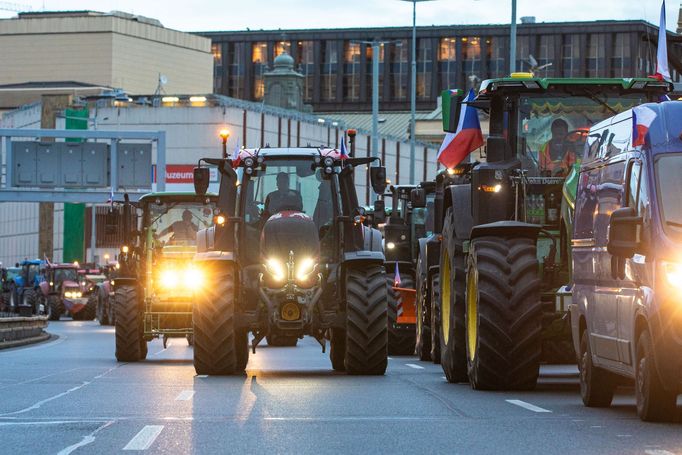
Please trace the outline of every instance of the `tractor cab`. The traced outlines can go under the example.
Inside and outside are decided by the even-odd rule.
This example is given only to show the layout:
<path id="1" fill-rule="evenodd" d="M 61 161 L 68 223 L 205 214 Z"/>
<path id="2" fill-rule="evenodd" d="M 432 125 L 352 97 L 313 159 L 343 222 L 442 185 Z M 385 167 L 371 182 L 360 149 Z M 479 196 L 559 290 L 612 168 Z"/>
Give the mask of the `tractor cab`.
<path id="1" fill-rule="evenodd" d="M 18 269 L 9 284 L 10 289 L 9 302 L 9 307 L 10 311 L 19 311 L 25 314 L 33 313 L 37 315 L 40 311 L 38 306 L 37 291 L 40 284 L 44 279 L 42 273 L 45 263 L 45 261 L 37 260 L 25 260 L 20 263 Z"/>

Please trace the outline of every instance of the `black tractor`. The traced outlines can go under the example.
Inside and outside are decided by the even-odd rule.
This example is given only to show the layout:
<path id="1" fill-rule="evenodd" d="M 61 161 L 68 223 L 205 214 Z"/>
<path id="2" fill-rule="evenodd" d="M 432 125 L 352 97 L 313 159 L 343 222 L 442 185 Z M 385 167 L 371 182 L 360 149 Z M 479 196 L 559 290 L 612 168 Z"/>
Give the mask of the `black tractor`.
<path id="1" fill-rule="evenodd" d="M 197 374 L 225 375 L 244 372 L 249 356 L 249 331 L 253 334 L 251 348 L 254 352 L 260 341 L 267 337 L 301 338 L 306 335 L 314 337 L 320 344 L 324 353 L 329 340 L 332 368 L 352 374 L 383 375 L 387 365 L 387 286 L 381 235 L 378 230 L 365 226 L 365 211 L 359 206 L 354 183 L 354 168 L 371 164 L 376 158 L 348 158 L 333 149 L 308 147 L 243 149 L 235 159 L 203 159 L 195 172 L 194 181 L 197 194 L 203 194 L 208 188 L 209 169 L 201 163 L 217 166 L 221 177 L 214 227 L 198 232 L 198 251 L 195 261 L 212 285 L 197 293 L 193 313 L 194 335 L 194 364 Z M 373 188 L 381 195 L 386 187 L 385 168 L 375 165 L 370 171 Z"/>

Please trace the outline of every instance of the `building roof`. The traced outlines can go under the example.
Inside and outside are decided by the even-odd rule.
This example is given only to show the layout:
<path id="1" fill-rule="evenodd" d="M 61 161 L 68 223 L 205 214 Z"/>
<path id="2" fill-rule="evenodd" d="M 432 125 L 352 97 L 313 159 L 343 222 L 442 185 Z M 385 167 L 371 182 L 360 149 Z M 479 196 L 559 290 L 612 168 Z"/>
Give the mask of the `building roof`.
<path id="1" fill-rule="evenodd" d="M 4 84 L 0 85 L 0 90 L 16 90 L 39 89 L 95 89 L 99 88 L 104 89 L 111 89 L 111 87 L 107 87 L 100 85 L 87 83 L 76 81 L 31 81 L 22 83 Z"/>
<path id="2" fill-rule="evenodd" d="M 405 112 L 379 112 L 379 119 L 378 130 L 380 135 L 394 137 L 404 141 L 409 140 L 409 135 L 410 119 L 411 115 L 409 111 Z M 372 112 L 358 113 L 333 112 L 331 113 L 316 113 L 314 114 L 338 122 L 343 126 L 344 124 L 348 128 L 354 128 L 368 131 L 372 131 Z M 440 107 L 436 112 L 416 112 L 416 120 L 426 120 L 434 118 L 440 118 Z"/>

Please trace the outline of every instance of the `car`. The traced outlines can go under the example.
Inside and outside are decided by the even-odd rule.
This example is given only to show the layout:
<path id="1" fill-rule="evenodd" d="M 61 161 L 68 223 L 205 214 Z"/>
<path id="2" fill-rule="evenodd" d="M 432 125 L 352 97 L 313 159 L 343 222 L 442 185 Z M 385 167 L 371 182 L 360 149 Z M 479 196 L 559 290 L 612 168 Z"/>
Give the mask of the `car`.
<path id="1" fill-rule="evenodd" d="M 569 309 L 573 342 L 578 357 L 582 400 L 587 407 L 605 407 L 610 405 L 616 386 L 634 381 L 638 415 L 644 421 L 669 421 L 675 418 L 677 397 L 682 390 L 682 310 L 679 297 L 682 286 L 682 206 L 680 202 L 682 165 L 682 104 L 677 102 L 643 104 L 596 124 L 590 129 L 578 178 L 572 241 L 573 297 Z"/>

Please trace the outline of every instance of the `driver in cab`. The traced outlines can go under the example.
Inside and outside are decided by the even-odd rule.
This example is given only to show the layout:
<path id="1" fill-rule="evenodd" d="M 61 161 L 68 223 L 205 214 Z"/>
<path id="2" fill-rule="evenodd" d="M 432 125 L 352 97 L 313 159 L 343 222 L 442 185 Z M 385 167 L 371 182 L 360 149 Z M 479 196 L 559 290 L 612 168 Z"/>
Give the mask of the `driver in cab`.
<path id="1" fill-rule="evenodd" d="M 562 119 L 557 119 L 552 122 L 551 129 L 552 138 L 542 147 L 540 154 L 540 169 L 545 176 L 563 176 L 567 175 L 569 170 L 576 161 L 574 148 L 574 144 L 568 140 L 568 123 Z"/>
<path id="2" fill-rule="evenodd" d="M 267 195 L 265 202 L 264 213 L 268 217 L 276 213 L 287 210 L 298 211 L 303 211 L 303 206 L 301 194 L 297 191 L 289 188 L 289 175 L 285 172 L 279 172 L 276 177 L 277 189 Z"/>
<path id="3" fill-rule="evenodd" d="M 160 237 L 169 233 L 173 234 L 169 242 L 186 241 L 195 241 L 199 227 L 191 221 L 193 216 L 192 211 L 185 209 L 182 214 L 182 219 L 174 222 L 160 233 Z"/>

